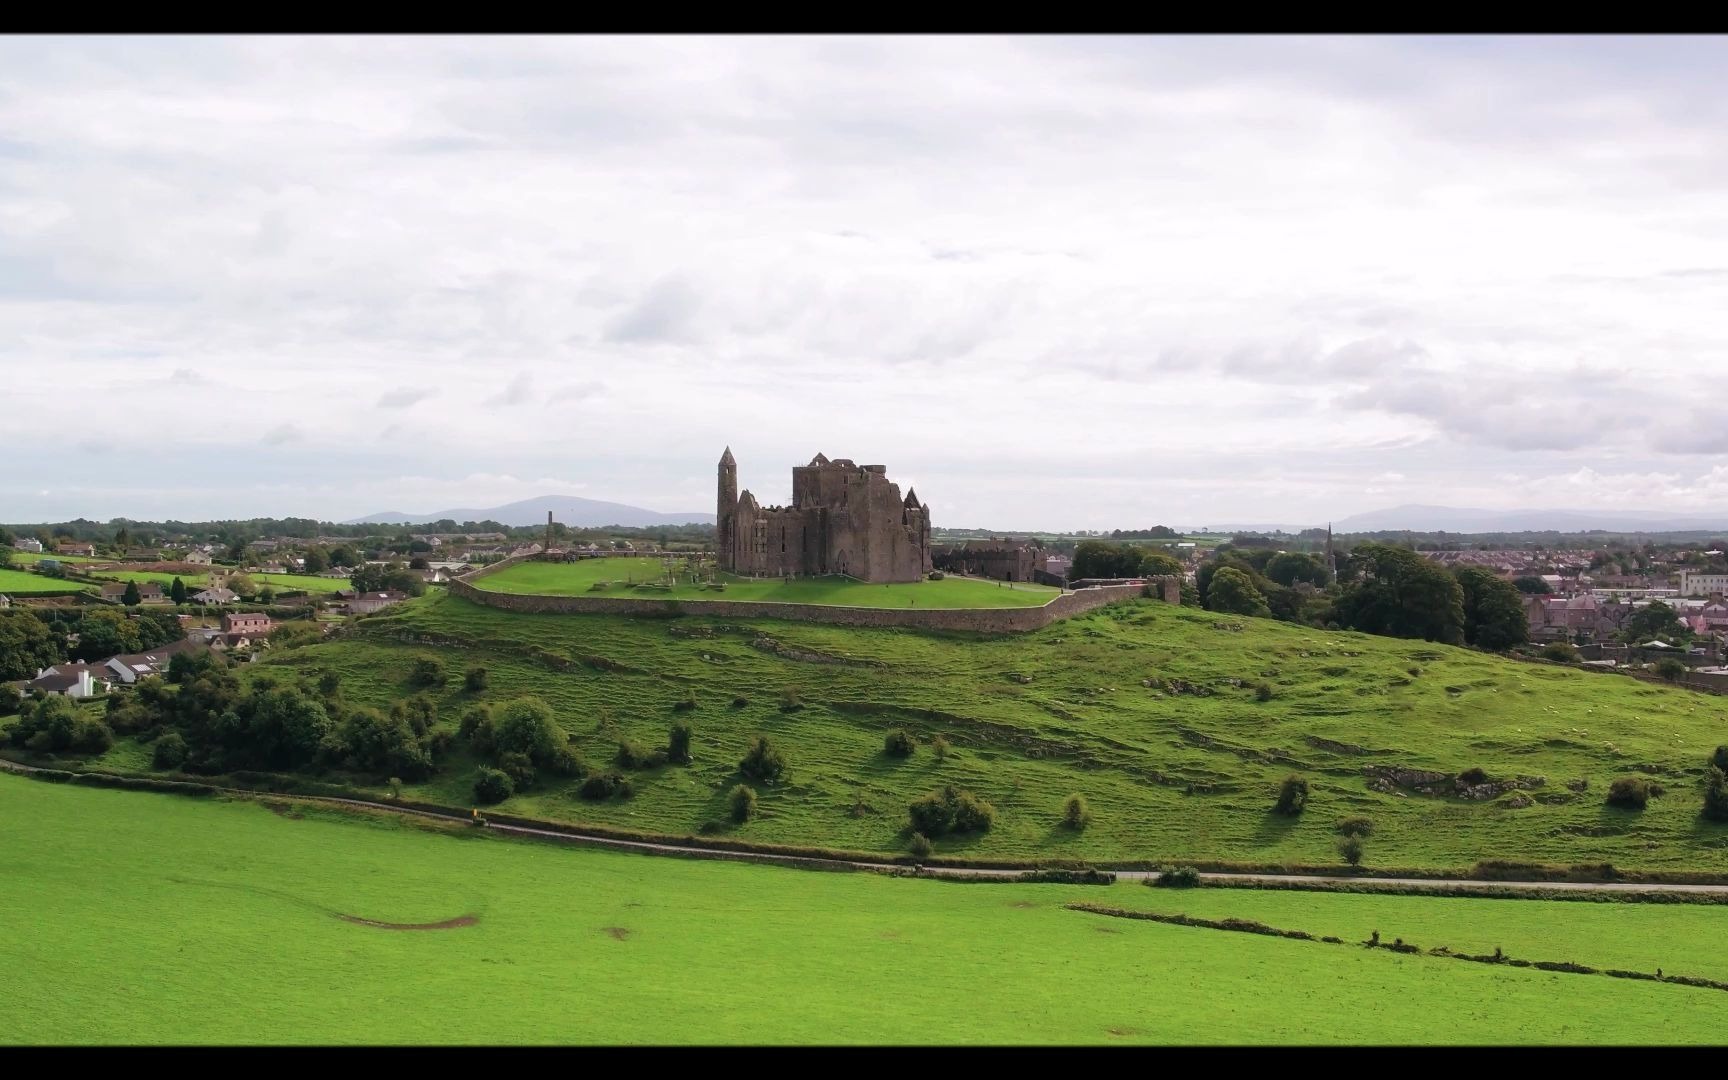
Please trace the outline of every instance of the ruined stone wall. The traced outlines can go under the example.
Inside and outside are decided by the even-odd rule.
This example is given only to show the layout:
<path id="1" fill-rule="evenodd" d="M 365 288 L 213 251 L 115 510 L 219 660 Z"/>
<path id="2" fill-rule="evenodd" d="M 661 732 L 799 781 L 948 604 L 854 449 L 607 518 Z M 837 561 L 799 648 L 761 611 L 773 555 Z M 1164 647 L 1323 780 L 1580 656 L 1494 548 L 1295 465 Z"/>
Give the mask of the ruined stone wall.
<path id="1" fill-rule="evenodd" d="M 476 587 L 473 582 L 514 562 L 539 556 L 523 556 L 450 581 L 448 592 L 482 605 L 512 612 L 547 614 L 607 614 L 662 618 L 695 615 L 729 618 L 769 618 L 847 626 L 886 627 L 1002 633 L 1030 631 L 1106 605 L 1171 594 L 1170 583 L 1100 587 L 1062 594 L 1041 607 L 1006 609 L 878 609 L 747 601 L 636 599 L 618 597 L 529 595 L 492 592 Z"/>

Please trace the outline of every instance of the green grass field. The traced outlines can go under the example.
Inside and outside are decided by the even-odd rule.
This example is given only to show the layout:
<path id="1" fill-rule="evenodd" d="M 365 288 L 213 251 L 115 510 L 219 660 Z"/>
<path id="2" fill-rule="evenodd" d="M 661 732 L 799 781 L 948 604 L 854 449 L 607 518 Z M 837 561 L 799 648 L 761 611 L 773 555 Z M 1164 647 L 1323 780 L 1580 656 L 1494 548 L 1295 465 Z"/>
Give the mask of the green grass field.
<path id="1" fill-rule="evenodd" d="M 778 579 L 754 579 L 726 576 L 726 588 L 720 592 L 685 582 L 665 590 L 631 588 L 631 583 L 652 582 L 662 578 L 662 563 L 656 558 L 595 558 L 574 563 L 523 562 L 474 581 L 477 588 L 506 593 L 556 595 L 587 595 L 626 598 L 751 601 L 877 608 L 976 608 L 1041 606 L 1059 594 L 1058 589 L 1027 583 L 1005 583 L 950 577 L 935 581 L 887 584 L 870 584 L 842 578 L 799 579 L 788 582 Z M 603 590 L 593 589 L 600 581 L 608 584 Z"/>
<path id="2" fill-rule="evenodd" d="M 21 565 L 30 565 L 46 559 L 69 564 L 83 564 L 105 562 L 109 560 L 93 557 L 65 555 L 60 555 L 52 553 L 39 553 L 14 551 L 11 556 L 14 562 Z"/>
<path id="3" fill-rule="evenodd" d="M 17 569 L 0 568 L 0 594 L 25 593 L 67 593 L 83 591 L 89 586 L 76 582 L 53 578 Z"/>
<path id="4" fill-rule="evenodd" d="M 258 584 L 269 583 L 279 590 L 288 589 L 302 590 L 312 593 L 332 593 L 349 586 L 347 579 L 331 579 L 314 576 L 283 574 L 254 573 L 245 575 Z M 123 570 L 95 571 L 91 576 L 102 579 L 120 581 L 154 582 L 167 587 L 177 576 L 191 590 L 196 591 L 206 587 L 208 573 L 177 574 L 149 571 Z"/>
<path id="5" fill-rule="evenodd" d="M 0 775 L 0 909 L 10 913 L 0 943 L 0 1042 L 12 1044 L 648 1043 L 1389 1044 L 1717 1043 L 1728 1010 L 1722 991 L 1518 969 L 1101 917 L 1063 909 L 1075 899 L 1132 907 L 1161 899 L 1142 887 L 965 884 L 660 858 L 504 840 L 458 826 L 452 834 L 311 810 L 61 786 Z M 1678 920 L 1670 907 L 1613 904 L 1613 937 L 1649 941 L 1657 962 L 1676 972 L 1715 946 L 1714 920 Z M 1513 955 L 1541 956 L 1555 927 L 1595 905 L 1465 900 L 1496 911 L 1498 943 Z M 1420 925 L 1432 900 L 1388 900 L 1380 930 Z M 442 930 L 392 930 L 343 920 L 342 915 L 386 923 L 435 923 L 473 915 L 473 924 Z M 1173 898 L 1183 908 L 1202 898 L 1226 908 L 1265 895 L 1204 890 Z"/>
<path id="6" fill-rule="evenodd" d="M 1612 863 L 1622 868 L 1728 870 L 1728 829 L 1699 817 L 1704 766 L 1714 746 L 1728 741 L 1728 700 L 1617 677 L 1522 663 L 1432 644 L 1234 618 L 1147 601 L 1105 609 L 1028 634 L 994 637 L 776 622 L 512 614 L 432 594 L 359 623 L 349 638 L 278 652 L 246 672 L 325 667 L 340 672 L 349 699 L 382 707 L 414 691 L 407 681 L 415 655 L 442 655 L 453 677 L 435 696 L 447 726 L 474 697 L 459 688 L 467 665 L 489 668 L 491 702 L 529 693 L 546 699 L 590 763 L 607 766 L 620 737 L 662 746 L 671 720 L 684 717 L 695 727 L 695 764 L 638 773 L 635 799 L 594 804 L 574 797 L 571 782 L 546 782 L 506 804 L 518 814 L 686 835 L 725 815 L 725 796 L 750 738 L 765 732 L 785 749 L 791 777 L 762 793 L 762 818 L 727 833 L 755 841 L 888 852 L 903 850 L 907 802 L 947 783 L 971 788 L 995 804 L 1000 818 L 988 834 L 940 840 L 939 851 L 983 857 L 1337 864 L 1335 819 L 1361 814 L 1376 822 L 1364 862 L 1371 867 L 1467 868 L 1480 859 Z M 1532 805 L 1372 791 L 1363 770 L 1370 764 L 1544 778 Z M 1602 796 L 1619 774 L 1651 775 L 1669 789 L 1642 813 L 1607 807 Z M 431 801 L 467 806 L 474 762 L 458 753 L 416 794 Z M 1307 813 L 1295 820 L 1270 813 L 1279 780 L 1297 771 L 1313 786 Z M 1072 792 L 1090 800 L 1094 823 L 1078 835 L 1059 826 L 1062 802 Z M 883 735 L 903 725 L 924 742 L 906 761 L 884 755 Z M 1180 679 L 1211 692 L 1206 697 L 1141 686 L 1142 680 Z M 796 687 L 806 707 L 794 713 L 778 708 L 783 689 Z M 927 741 L 942 734 L 953 751 L 938 762 Z M 440 648 L 402 644 L 403 635 L 447 642 Z M 1249 686 L 1265 680 L 1273 699 L 1259 702 Z M 680 714 L 672 706 L 690 694 L 699 707 Z"/>

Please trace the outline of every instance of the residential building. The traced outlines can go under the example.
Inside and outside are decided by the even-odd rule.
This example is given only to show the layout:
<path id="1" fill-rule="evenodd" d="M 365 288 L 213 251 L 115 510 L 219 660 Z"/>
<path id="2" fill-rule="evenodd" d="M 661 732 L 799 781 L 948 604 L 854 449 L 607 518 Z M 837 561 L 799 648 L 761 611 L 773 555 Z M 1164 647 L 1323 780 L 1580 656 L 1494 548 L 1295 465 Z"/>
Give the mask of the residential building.
<path id="1" fill-rule="evenodd" d="M 0 594 L 0 610 L 4 610 L 10 608 L 12 602 L 10 597 L 4 594 Z"/>
<path id="2" fill-rule="evenodd" d="M 109 678 L 96 676 L 99 669 L 88 664 L 79 663 L 58 665 L 40 670 L 36 678 L 24 684 L 24 692 L 42 696 L 61 695 L 77 699 L 89 698 L 109 690 L 111 684 Z"/>
<path id="3" fill-rule="evenodd" d="M 1679 596 L 1708 596 L 1712 594 L 1728 592 L 1728 573 L 1712 572 L 1702 572 L 1682 570 L 1679 574 Z"/>
<path id="4" fill-rule="evenodd" d="M 192 595 L 191 600 L 195 603 L 209 605 L 218 605 L 232 603 L 239 599 L 238 594 L 224 587 L 211 587 L 200 591 Z"/>
<path id="5" fill-rule="evenodd" d="M 15 550 L 40 554 L 44 550 L 41 541 L 35 538 L 19 537 L 12 542 Z"/>
<path id="6" fill-rule="evenodd" d="M 348 603 L 347 607 L 350 614 L 368 614 L 408 599 L 405 593 L 390 591 L 363 593 L 355 596 Z"/>
<path id="7" fill-rule="evenodd" d="M 159 584 L 152 582 L 136 582 L 141 604 L 160 604 L 170 602 Z M 104 582 L 100 587 L 100 593 L 103 599 L 115 602 L 123 602 L 128 582 Z"/>
<path id="8" fill-rule="evenodd" d="M 200 550 L 191 550 L 181 561 L 188 564 L 197 565 L 211 565 L 212 561 L 211 555 L 207 552 Z"/>
<path id="9" fill-rule="evenodd" d="M 260 613 L 227 613 L 222 616 L 222 630 L 224 634 L 233 634 L 242 633 L 257 636 L 268 634 L 272 627 L 272 620 L 268 614 Z"/>
<path id="10" fill-rule="evenodd" d="M 89 543 L 71 542 L 63 542 L 56 545 L 57 553 L 63 555 L 93 557 L 95 553 L 94 545 Z"/>
<path id="11" fill-rule="evenodd" d="M 164 674 L 174 655 L 196 651 L 201 643 L 191 639 L 183 639 L 144 653 L 113 656 L 102 662 L 102 667 L 121 683 L 129 685 L 144 677 Z"/>

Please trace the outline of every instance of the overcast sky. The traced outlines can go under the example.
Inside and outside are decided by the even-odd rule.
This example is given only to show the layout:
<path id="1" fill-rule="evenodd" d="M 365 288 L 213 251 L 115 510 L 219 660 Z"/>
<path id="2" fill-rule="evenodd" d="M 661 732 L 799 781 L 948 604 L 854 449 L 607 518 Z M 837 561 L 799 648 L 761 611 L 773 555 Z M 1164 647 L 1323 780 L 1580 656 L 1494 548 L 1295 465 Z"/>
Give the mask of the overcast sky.
<path id="1" fill-rule="evenodd" d="M 1728 39 L 1718 38 L 76 38 L 13 38 L 0 51 L 0 521 L 419 512 L 562 492 L 670 511 L 713 510 L 715 460 L 731 444 L 745 485 L 768 503 L 789 497 L 791 467 L 819 452 L 885 465 L 949 526 L 1100 528 L 1238 522 L 1314 524 L 1400 503 L 1703 510 L 1728 504 L 1728 417 L 1720 388 L 1728 343 Z"/>

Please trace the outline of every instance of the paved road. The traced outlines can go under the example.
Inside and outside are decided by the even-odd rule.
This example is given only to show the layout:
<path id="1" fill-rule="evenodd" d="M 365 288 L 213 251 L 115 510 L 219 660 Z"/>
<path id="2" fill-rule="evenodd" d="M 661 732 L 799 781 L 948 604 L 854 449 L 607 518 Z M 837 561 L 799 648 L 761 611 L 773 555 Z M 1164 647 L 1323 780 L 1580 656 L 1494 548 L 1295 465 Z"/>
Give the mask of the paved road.
<path id="1" fill-rule="evenodd" d="M 1493 889 L 1728 894 L 1728 885 L 1498 881 L 1450 878 L 1377 878 L 1354 876 L 1224 873 L 1200 873 L 1202 880 L 1219 884 L 1263 882 L 1285 884 L 1374 884 L 1424 887 L 1466 892 Z M 546 840 L 700 858 L 769 863 L 817 864 L 849 869 L 906 871 L 904 864 L 740 851 L 626 839 L 490 822 L 486 826 L 491 832 Z M 223 793 L 252 799 L 279 798 L 349 806 L 450 822 L 467 823 L 470 817 L 454 812 L 438 812 L 361 799 L 321 796 L 279 795 L 247 789 L 216 788 Z M 979 878 L 1015 877 L 1026 870 L 925 866 L 916 869 L 924 877 Z M 0 758 L 0 769 L 26 774 L 52 771 Z M 1160 876 L 1156 871 L 1114 870 L 1119 880 L 1152 880 Z"/>

